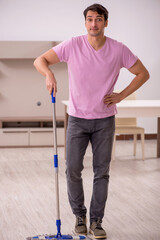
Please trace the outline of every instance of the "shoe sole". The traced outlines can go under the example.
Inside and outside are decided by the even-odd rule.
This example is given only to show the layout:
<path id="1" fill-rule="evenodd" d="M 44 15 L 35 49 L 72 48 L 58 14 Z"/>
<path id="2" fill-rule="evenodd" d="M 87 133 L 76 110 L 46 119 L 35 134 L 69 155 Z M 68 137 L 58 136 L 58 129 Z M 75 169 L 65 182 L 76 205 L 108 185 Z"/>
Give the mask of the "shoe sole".
<path id="1" fill-rule="evenodd" d="M 87 235 L 89 233 L 87 232 L 76 232 L 74 229 L 75 234 L 83 235 Z"/>
<path id="2" fill-rule="evenodd" d="M 95 236 L 93 231 L 90 229 L 89 232 L 90 233 L 95 237 L 93 238 L 100 239 L 106 239 L 107 237 L 107 235 L 99 236 Z"/>

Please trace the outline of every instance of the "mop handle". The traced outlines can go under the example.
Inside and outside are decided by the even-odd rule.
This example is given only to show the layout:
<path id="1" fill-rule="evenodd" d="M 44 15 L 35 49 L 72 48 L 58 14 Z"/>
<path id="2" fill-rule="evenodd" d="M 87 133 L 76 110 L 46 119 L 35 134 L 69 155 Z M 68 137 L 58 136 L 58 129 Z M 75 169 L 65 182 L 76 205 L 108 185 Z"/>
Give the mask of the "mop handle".
<path id="1" fill-rule="evenodd" d="M 52 97 L 53 109 L 53 123 L 54 137 L 54 145 L 55 155 L 57 155 L 57 137 L 56 122 L 56 111 L 55 107 L 56 99 L 53 95 L 53 91 L 52 89 L 51 99 Z"/>
<path id="2" fill-rule="evenodd" d="M 53 95 L 53 91 L 54 92 L 52 89 L 51 99 L 52 97 L 53 109 L 53 124 L 54 140 L 53 138 L 54 142 L 54 160 L 55 176 L 55 180 L 56 194 L 56 198 L 57 214 L 57 219 L 58 223 L 56 224 L 60 225 L 60 215 L 59 198 L 59 192 L 58 175 L 58 162 L 57 145 L 57 138 L 56 121 L 56 111 L 55 107 L 56 99 Z"/>
<path id="3" fill-rule="evenodd" d="M 61 235 L 61 224 L 60 215 L 59 198 L 59 191 L 58 174 L 58 162 L 57 145 L 57 139 L 56 122 L 56 111 L 55 106 L 56 100 L 52 93 L 54 92 L 53 89 L 51 95 L 53 106 L 53 122 L 54 140 L 54 159 L 55 177 L 55 181 L 56 199 L 56 204 L 57 212 L 56 210 L 57 215 L 56 217 L 57 233 L 56 237 L 53 238 L 54 239 L 58 240 L 60 239 L 69 240 L 73 239 L 74 240 L 81 240 L 87 238 L 84 236 L 77 236 Z M 51 239 L 53 239 L 52 238 L 48 238 Z"/>

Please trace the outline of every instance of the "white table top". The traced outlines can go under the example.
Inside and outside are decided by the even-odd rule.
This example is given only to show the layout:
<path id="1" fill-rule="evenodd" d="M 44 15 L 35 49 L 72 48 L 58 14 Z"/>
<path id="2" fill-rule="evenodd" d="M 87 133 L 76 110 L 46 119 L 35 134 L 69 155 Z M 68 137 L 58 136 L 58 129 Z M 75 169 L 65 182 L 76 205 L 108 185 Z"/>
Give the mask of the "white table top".
<path id="1" fill-rule="evenodd" d="M 148 108 L 151 107 L 155 108 L 156 107 L 160 107 L 160 100 L 124 100 L 117 104 L 117 107 L 129 107 L 127 106 L 132 107 L 139 107 L 139 108 L 141 107 L 146 108 L 144 107 Z"/>
<path id="2" fill-rule="evenodd" d="M 123 101 L 117 104 L 117 106 L 118 112 L 117 117 L 160 117 L 160 100 L 123 100 Z M 68 107 L 69 103 L 68 99 L 61 102 Z"/>

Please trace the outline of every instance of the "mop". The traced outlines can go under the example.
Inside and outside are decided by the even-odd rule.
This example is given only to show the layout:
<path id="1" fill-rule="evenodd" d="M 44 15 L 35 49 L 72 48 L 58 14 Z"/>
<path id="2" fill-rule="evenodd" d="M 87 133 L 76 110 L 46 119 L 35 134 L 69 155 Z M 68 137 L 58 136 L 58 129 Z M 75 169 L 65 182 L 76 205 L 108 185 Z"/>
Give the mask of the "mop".
<path id="1" fill-rule="evenodd" d="M 39 239 L 44 240 L 48 239 L 49 240 L 61 240 L 65 239 L 67 240 L 74 239 L 78 240 L 79 239 L 85 239 L 86 237 L 82 235 L 78 236 L 66 235 L 62 235 L 61 232 L 61 224 L 60 215 L 59 198 L 59 191 L 58 174 L 58 162 L 57 145 L 57 139 L 56 122 L 56 113 L 55 106 L 56 100 L 54 96 L 53 97 L 53 92 L 52 90 L 51 99 L 52 97 L 53 109 L 53 123 L 54 141 L 54 160 L 55 178 L 56 200 L 56 215 L 57 219 L 56 222 L 57 230 L 57 234 L 55 235 L 46 235 L 48 234 L 43 235 L 39 235 L 32 237 L 28 237 L 27 240 L 37 240 Z"/>

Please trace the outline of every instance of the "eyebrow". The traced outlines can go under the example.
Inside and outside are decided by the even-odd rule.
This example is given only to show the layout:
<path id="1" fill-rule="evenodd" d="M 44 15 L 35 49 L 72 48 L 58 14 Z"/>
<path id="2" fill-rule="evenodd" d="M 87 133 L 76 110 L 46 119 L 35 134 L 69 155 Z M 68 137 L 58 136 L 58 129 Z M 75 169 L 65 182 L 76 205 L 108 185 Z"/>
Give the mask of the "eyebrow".
<path id="1" fill-rule="evenodd" d="M 97 15 L 96 18 L 104 18 L 100 15 Z M 94 17 L 92 16 L 87 16 L 87 18 L 90 17 Z"/>

